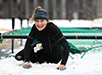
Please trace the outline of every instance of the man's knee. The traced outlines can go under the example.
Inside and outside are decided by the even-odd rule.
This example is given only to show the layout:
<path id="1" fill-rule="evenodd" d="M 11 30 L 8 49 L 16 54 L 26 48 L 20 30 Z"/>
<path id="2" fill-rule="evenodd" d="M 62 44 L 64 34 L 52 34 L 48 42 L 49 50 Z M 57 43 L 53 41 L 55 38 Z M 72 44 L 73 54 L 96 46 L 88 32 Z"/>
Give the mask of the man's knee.
<path id="1" fill-rule="evenodd" d="M 16 54 L 15 59 L 19 61 L 21 60 L 25 60 L 24 59 L 22 56 L 18 55 L 17 56 Z"/>

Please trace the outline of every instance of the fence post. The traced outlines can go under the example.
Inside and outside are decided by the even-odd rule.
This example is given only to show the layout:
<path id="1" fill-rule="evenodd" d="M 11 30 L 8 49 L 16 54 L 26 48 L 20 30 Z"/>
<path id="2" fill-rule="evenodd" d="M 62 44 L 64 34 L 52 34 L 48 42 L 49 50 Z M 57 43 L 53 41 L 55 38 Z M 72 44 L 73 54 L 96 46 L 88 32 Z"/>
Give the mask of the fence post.
<path id="1" fill-rule="evenodd" d="M 61 17 L 62 19 L 66 19 L 66 0 L 61 0 Z"/>
<path id="2" fill-rule="evenodd" d="M 57 16 L 56 11 L 57 13 L 56 6 L 56 0 L 52 0 L 52 5 L 53 3 L 52 7 L 53 9 L 52 13 L 53 11 L 53 19 L 56 19 L 56 14 Z"/>
<path id="3" fill-rule="evenodd" d="M 22 9 L 21 8 L 22 0 L 18 0 L 17 4 L 18 3 L 19 12 L 18 10 L 20 22 L 21 27 L 22 29 L 22 11 L 21 13 Z M 22 46 L 22 39 L 20 39 L 20 46 Z"/>
<path id="4" fill-rule="evenodd" d="M 27 22 L 27 25 L 29 25 L 29 21 L 28 23 L 29 19 L 29 0 L 25 0 L 25 9 Z"/>
<path id="5" fill-rule="evenodd" d="M 9 18 L 12 18 L 12 0 L 9 0 L 8 6 L 9 10 L 8 9 L 9 12 L 9 16 L 8 14 Z"/>
<path id="6" fill-rule="evenodd" d="M 44 8 L 48 13 L 48 0 L 44 0 Z"/>
<path id="7" fill-rule="evenodd" d="M 96 17 L 97 15 L 97 10 L 96 12 L 97 8 L 97 0 L 93 0 L 93 9 L 94 7 L 93 12 L 94 12 L 93 15 L 93 19 L 98 18 Z"/>
<path id="8" fill-rule="evenodd" d="M 21 26 L 22 29 L 22 18 L 20 18 Z M 22 38 L 20 41 L 20 46 L 22 46 Z"/>
<path id="9" fill-rule="evenodd" d="M 83 4 L 84 12 L 83 18 L 86 19 L 87 19 L 87 0 L 83 0 Z"/>
<path id="10" fill-rule="evenodd" d="M 12 18 L 12 30 L 14 31 L 15 22 L 15 18 Z M 12 53 L 14 53 L 14 39 L 12 39 Z"/>
<path id="11" fill-rule="evenodd" d="M 38 5 L 38 1 L 37 0 L 33 0 L 34 4 L 34 10 Z"/>
<path id="12" fill-rule="evenodd" d="M 73 5 L 74 6 L 73 9 L 74 7 L 73 16 L 74 19 L 78 19 L 79 17 L 79 3 L 78 5 L 79 1 L 80 0 L 74 0 Z"/>

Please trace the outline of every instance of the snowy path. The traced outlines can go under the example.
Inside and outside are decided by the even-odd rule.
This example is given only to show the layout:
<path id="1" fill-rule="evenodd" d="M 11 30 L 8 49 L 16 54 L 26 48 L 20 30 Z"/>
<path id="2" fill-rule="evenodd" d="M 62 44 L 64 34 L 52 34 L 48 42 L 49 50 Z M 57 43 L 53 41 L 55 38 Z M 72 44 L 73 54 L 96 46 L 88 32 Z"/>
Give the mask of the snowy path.
<path id="1" fill-rule="evenodd" d="M 14 57 L 2 58 L 0 61 L 0 75 L 102 75 L 102 58 L 101 60 L 102 55 L 102 51 L 98 52 L 93 52 L 91 51 L 87 53 L 86 54 L 82 59 L 76 58 L 73 60 L 69 57 L 69 59 L 66 66 L 68 68 L 64 71 L 60 71 L 55 69 L 58 65 L 59 67 L 59 63 L 57 64 L 50 64 L 52 63 L 46 64 L 48 63 L 38 64 L 36 63 L 31 65 L 34 66 L 30 69 L 23 69 L 22 66 L 23 62 L 21 61 L 16 61 Z M 14 56 L 18 51 L 19 50 L 21 49 L 17 49 L 16 48 Z M 76 56 L 78 56 L 78 55 L 74 54 L 76 55 L 72 55 L 75 57 Z M 79 55 L 79 57 L 80 56 L 82 55 Z"/>

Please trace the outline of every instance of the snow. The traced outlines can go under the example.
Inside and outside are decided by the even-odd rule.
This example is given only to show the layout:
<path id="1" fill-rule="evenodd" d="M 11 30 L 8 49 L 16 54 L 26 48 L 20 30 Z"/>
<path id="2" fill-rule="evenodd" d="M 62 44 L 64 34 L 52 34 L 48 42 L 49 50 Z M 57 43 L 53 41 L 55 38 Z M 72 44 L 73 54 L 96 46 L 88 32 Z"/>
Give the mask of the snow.
<path id="1" fill-rule="evenodd" d="M 41 64 L 35 63 L 36 64 L 31 63 L 33 67 L 30 69 L 24 69 L 22 68 L 23 62 L 24 61 L 16 61 L 13 56 L 19 51 L 17 50 L 20 50 L 24 47 L 17 49 L 15 49 L 15 53 L 12 55 L 11 53 L 11 57 L 1 59 L 0 62 L 0 75 L 63 75 L 61 74 L 66 75 L 84 75 L 82 74 L 87 75 L 102 75 L 102 67 L 101 69 L 102 63 L 102 51 L 98 52 L 89 52 L 84 56 L 85 57 L 81 59 L 79 58 L 75 58 L 74 60 L 69 57 L 69 59 L 66 66 L 68 68 L 64 71 L 60 71 L 55 69 L 58 65 L 59 66 L 60 63 L 56 64 L 54 64 L 48 63 L 50 64 L 45 63 Z M 77 55 L 72 55 L 75 56 Z"/>
<path id="2" fill-rule="evenodd" d="M 22 68 L 23 62 L 24 61 L 19 61 L 15 60 L 14 55 L 18 52 L 23 49 L 24 46 L 23 46 L 19 47 L 20 48 L 14 50 L 14 54 L 11 54 L 11 50 L 8 50 L 8 51 L 4 49 L 0 50 L 3 53 L 5 53 L 9 56 L 5 57 L 4 55 L 0 56 L 1 57 L 0 60 L 0 75 L 102 75 L 102 57 L 101 59 L 102 55 L 102 51 L 91 51 L 87 52 L 85 56 L 81 59 L 82 53 L 81 55 L 79 54 L 71 55 L 76 58 L 74 60 L 69 57 L 68 62 L 67 60 L 66 68 L 68 68 L 64 71 L 61 71 L 54 69 L 60 65 L 60 63 L 56 64 L 50 63 L 49 64 L 45 63 L 41 64 L 35 63 L 31 63 L 33 67 L 29 69 L 26 69 Z M 71 22 L 67 20 L 51 20 L 49 21 L 53 22 L 60 27 L 91 27 L 89 28 L 96 27 L 102 27 L 102 19 L 96 19 L 92 21 L 82 20 L 72 20 Z M 0 29 L 12 29 L 12 23 L 10 19 L 5 19 L 7 20 L 1 19 L 0 20 Z M 20 29 L 21 27 L 20 28 L 20 23 L 19 19 L 15 19 L 16 23 L 15 21 L 15 29 Z M 23 25 L 21 26 L 25 27 L 29 26 L 27 25 L 27 20 L 23 20 Z M 34 24 L 29 24 L 30 27 L 31 26 Z M 0 31 L 2 33 L 6 32 L 4 31 Z"/>

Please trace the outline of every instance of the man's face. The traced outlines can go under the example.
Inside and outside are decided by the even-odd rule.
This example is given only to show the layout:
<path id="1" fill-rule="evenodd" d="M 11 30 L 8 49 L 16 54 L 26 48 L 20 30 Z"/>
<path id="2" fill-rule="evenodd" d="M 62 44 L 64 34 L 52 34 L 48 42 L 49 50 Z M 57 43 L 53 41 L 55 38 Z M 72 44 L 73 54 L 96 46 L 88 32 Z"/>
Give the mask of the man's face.
<path id="1" fill-rule="evenodd" d="M 37 19 L 36 21 L 35 19 L 35 24 L 37 29 L 40 31 L 42 31 L 46 26 L 48 22 L 47 20 L 41 19 Z"/>

